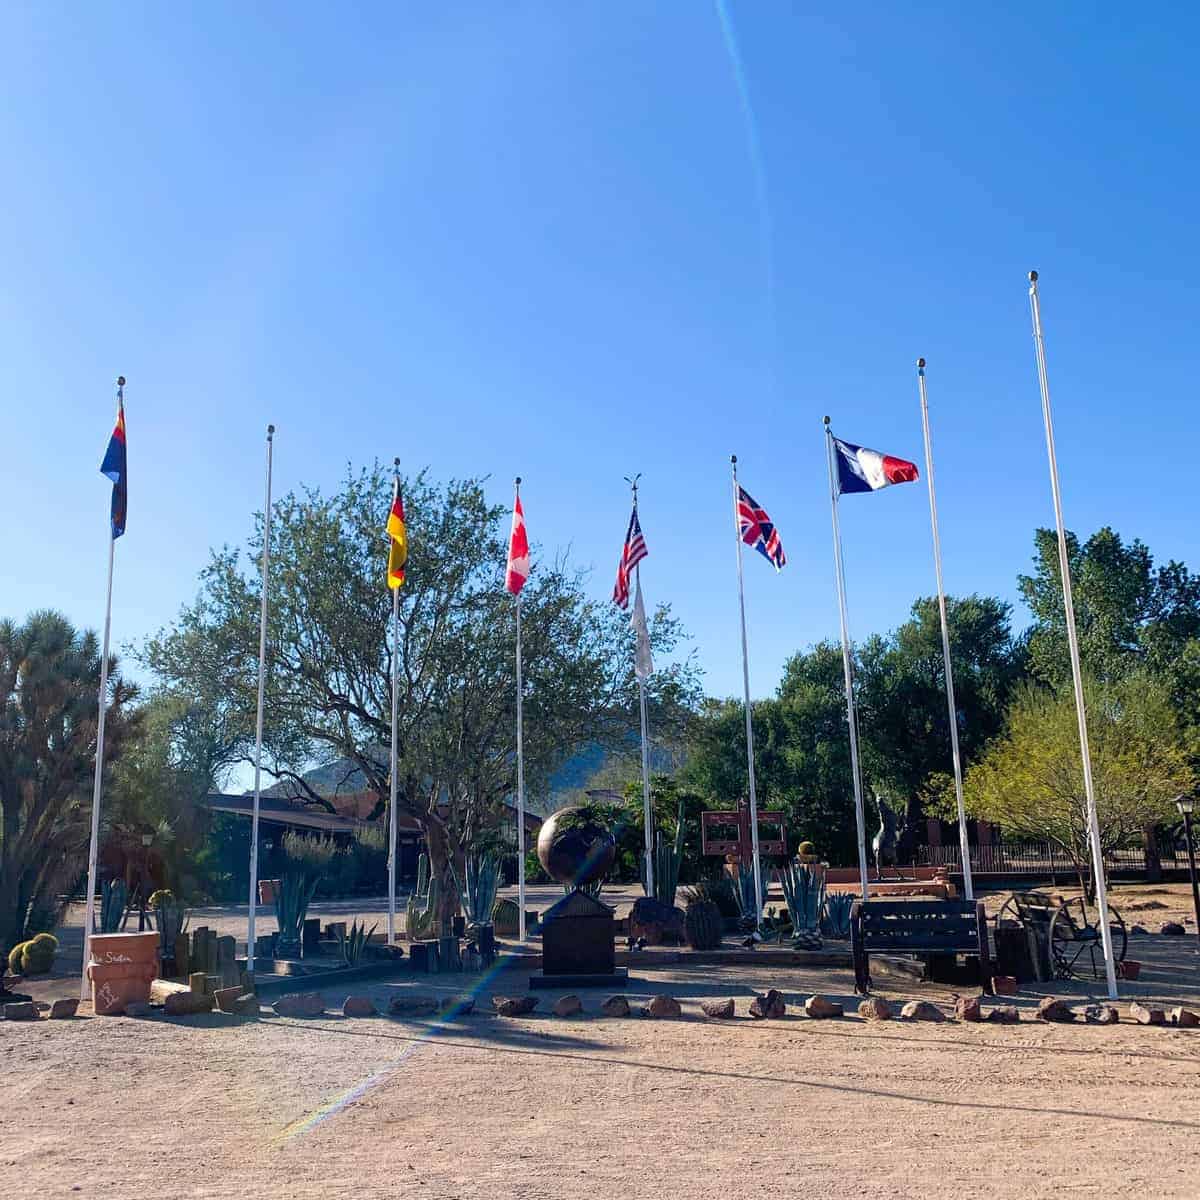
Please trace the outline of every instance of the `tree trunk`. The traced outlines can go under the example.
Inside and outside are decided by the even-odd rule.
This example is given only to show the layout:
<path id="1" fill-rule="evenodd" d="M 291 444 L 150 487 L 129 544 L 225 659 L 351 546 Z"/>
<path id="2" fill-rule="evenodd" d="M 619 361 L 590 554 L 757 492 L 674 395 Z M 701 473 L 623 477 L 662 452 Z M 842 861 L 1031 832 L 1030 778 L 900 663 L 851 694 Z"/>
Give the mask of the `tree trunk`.
<path id="1" fill-rule="evenodd" d="M 1145 856 L 1146 878 L 1147 883 L 1158 883 L 1162 881 L 1162 867 L 1157 838 L 1157 826 L 1149 825 L 1143 828 L 1143 843 Z"/>
<path id="2" fill-rule="evenodd" d="M 453 873 L 450 868 L 450 857 L 453 851 L 443 826 L 437 820 L 430 820 L 425 827 L 426 839 L 429 851 L 431 878 L 439 878 L 438 908 L 435 917 L 436 928 L 441 936 L 450 936 L 453 924 L 453 917 L 459 910 L 458 895 Z"/>

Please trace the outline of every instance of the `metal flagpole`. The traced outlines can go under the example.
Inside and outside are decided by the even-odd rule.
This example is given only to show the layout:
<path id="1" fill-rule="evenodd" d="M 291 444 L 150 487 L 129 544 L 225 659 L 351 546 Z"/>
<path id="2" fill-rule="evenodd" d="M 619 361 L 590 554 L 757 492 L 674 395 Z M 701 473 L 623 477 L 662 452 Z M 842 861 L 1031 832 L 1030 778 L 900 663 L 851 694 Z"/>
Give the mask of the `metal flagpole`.
<path id="1" fill-rule="evenodd" d="M 937 511 L 925 374 L 925 359 L 921 357 L 918 361 L 918 380 L 923 427 L 924 441 L 938 599 L 945 670 L 945 678 L 961 852 L 966 900 L 973 900 L 974 896 L 963 789 L 957 713 L 955 698 L 947 617 L 947 609 L 943 580 L 941 548 Z"/>
<path id="2" fill-rule="evenodd" d="M 761 922 L 764 902 L 759 851 L 759 839 L 752 720 L 744 594 L 742 541 L 739 512 L 739 490 L 737 476 L 737 455 L 731 455 L 732 490 L 737 566 L 743 671 L 746 737 L 748 761 L 751 841 L 756 904 L 756 927 Z"/>
<path id="3" fill-rule="evenodd" d="M 836 573 L 851 756 L 862 899 L 869 899 L 868 872 L 864 807 L 859 753 L 857 719 L 854 698 L 853 671 L 849 635 L 839 517 L 838 494 L 835 477 L 833 436 L 830 427 L 830 417 L 824 416 L 824 425 L 827 438 L 827 449 Z"/>
<path id="4" fill-rule="evenodd" d="M 646 891 L 648 896 L 654 896 L 653 841 L 653 821 L 649 769 L 649 747 L 647 706 L 644 683 L 639 674 L 638 679 L 641 737 L 641 766 L 644 814 L 645 870 Z M 638 486 L 639 472 L 631 481 L 634 513 L 638 507 Z M 640 562 L 635 568 L 635 584 L 640 590 Z"/>
<path id="5" fill-rule="evenodd" d="M 526 920 L 526 871 L 525 790 L 523 746 L 523 676 L 521 614 L 521 594 L 519 590 L 516 596 L 515 618 L 516 626 L 516 714 L 518 829 L 518 868 L 519 940 L 525 942 L 527 937 Z M 519 502 L 521 478 L 515 477 L 515 500 Z"/>
<path id="6" fill-rule="evenodd" d="M 398 779 L 398 751 L 397 744 L 399 653 L 399 587 L 393 587 L 392 592 L 392 662 L 391 731 L 389 785 L 388 884 L 389 894 L 388 921 L 388 946 L 395 946 L 396 906 L 396 871 L 398 818 L 397 811 Z M 396 488 L 399 483 L 399 457 L 394 459 Z"/>
<path id="7" fill-rule="evenodd" d="M 1117 999 L 1116 977 L 1101 843 L 1090 756 L 1082 673 L 1073 602 L 1072 587 L 1054 439 L 1036 271 L 1029 271 L 1029 291 L 1038 375 L 1046 436 L 1051 486 L 1055 512 L 1066 624 L 1074 687 L 1087 809 L 1088 830 L 1106 971 L 1109 999 Z"/>
<path id="8" fill-rule="evenodd" d="M 111 619 L 112 586 L 116 540 L 110 522 L 105 618 L 98 698 L 98 718 L 87 883 L 84 920 L 84 940 L 80 1000 L 87 1001 L 89 993 L 87 970 L 90 959 L 90 945 L 94 916 L 94 902 L 97 871 L 100 805 L 102 788 L 103 758 L 107 702 L 107 690 Z M 123 400 L 124 376 L 119 376 L 117 385 L 118 411 L 123 413 Z"/>
<path id="9" fill-rule="evenodd" d="M 261 765 L 264 713 L 264 700 L 269 580 L 271 510 L 271 497 L 274 424 L 267 426 L 266 491 L 263 534 L 262 570 L 262 589 L 260 613 L 259 663 L 257 689 L 255 765 L 249 871 L 250 878 L 247 944 L 247 974 L 252 977 L 255 969 L 257 892 L 258 888 L 258 843 L 261 793 Z"/>

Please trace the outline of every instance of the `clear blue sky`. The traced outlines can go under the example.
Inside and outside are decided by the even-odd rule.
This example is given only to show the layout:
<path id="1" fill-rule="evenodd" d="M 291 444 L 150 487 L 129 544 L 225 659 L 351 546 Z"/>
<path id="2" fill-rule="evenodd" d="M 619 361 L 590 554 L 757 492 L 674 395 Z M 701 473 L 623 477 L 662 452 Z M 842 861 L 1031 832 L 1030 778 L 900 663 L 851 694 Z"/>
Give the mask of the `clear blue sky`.
<path id="1" fill-rule="evenodd" d="M 628 513 L 625 473 L 642 470 L 648 601 L 670 600 L 694 638 L 712 693 L 741 688 L 727 456 L 738 453 L 746 486 L 776 519 L 790 563 L 779 577 L 757 556 L 746 559 L 753 689 L 769 694 L 790 651 L 837 632 L 821 414 L 846 438 L 919 462 L 922 448 L 913 360 L 927 356 L 948 589 L 1015 596 L 1015 575 L 1029 565 L 1033 526 L 1052 522 L 1024 273 L 1039 268 L 1068 524 L 1086 534 L 1104 523 L 1196 566 L 1197 318 L 1197 14 L 1184 6 L 958 5 L 727 3 L 628 3 L 384 5 L 15 5 L 7 8 L 0 274 L 7 516 L 3 524 L 3 615 L 51 605 L 94 627 L 102 620 L 108 489 L 97 469 L 112 422 L 114 377 L 128 376 L 130 532 L 118 543 L 113 635 L 120 646 L 157 628 L 190 596 L 210 545 L 243 541 L 260 500 L 264 425 L 278 424 L 276 489 L 337 482 L 347 463 L 394 456 L 443 476 L 488 473 L 498 500 L 522 474 L 529 530 L 547 551 L 569 544 L 607 596 Z M 926 492 L 913 484 L 843 502 L 852 633 L 893 627 L 933 584 Z"/>

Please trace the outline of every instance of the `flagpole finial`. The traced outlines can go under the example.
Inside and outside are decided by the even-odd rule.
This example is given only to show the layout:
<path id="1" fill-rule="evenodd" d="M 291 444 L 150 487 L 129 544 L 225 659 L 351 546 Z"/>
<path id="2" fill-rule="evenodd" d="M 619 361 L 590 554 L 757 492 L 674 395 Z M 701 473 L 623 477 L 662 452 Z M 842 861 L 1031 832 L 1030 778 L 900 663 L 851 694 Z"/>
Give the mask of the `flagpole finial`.
<path id="1" fill-rule="evenodd" d="M 824 426 L 828 429 L 830 425 L 831 421 L 830 417 L 827 414 L 823 419 Z"/>
<path id="2" fill-rule="evenodd" d="M 1032 283 L 1037 283 L 1039 276 L 1037 270 L 1031 270 L 1028 274 L 1029 281 Z"/>
<path id="3" fill-rule="evenodd" d="M 124 388 L 126 381 L 124 376 L 120 375 L 117 379 L 117 384 L 118 388 Z"/>
<path id="4" fill-rule="evenodd" d="M 268 424 L 267 431 L 268 440 L 271 440 L 275 431 L 275 427 L 274 424 Z"/>
<path id="5" fill-rule="evenodd" d="M 926 365 L 926 361 L 923 356 L 917 359 L 917 365 L 918 369 L 923 370 Z"/>
<path id="6" fill-rule="evenodd" d="M 522 478 L 518 475 L 515 479 L 515 486 L 519 488 L 522 482 Z"/>
<path id="7" fill-rule="evenodd" d="M 398 456 L 394 458 L 394 468 L 398 471 L 400 463 L 399 457 Z"/>

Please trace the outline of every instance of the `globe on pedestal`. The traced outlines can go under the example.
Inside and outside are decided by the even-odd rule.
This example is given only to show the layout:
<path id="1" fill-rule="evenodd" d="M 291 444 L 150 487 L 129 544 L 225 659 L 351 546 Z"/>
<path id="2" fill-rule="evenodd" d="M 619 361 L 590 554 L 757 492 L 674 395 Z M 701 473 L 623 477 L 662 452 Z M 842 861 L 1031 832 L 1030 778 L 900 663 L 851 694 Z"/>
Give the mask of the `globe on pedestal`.
<path id="1" fill-rule="evenodd" d="M 562 808 L 544 822 L 538 835 L 537 850 L 540 863 L 552 878 L 568 886 L 582 887 L 604 877 L 614 861 L 616 852 L 615 838 L 605 823 L 600 809 L 593 804 Z"/>

